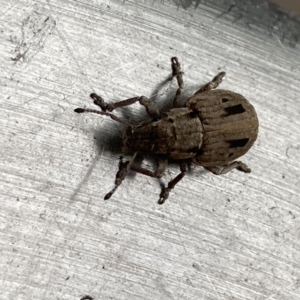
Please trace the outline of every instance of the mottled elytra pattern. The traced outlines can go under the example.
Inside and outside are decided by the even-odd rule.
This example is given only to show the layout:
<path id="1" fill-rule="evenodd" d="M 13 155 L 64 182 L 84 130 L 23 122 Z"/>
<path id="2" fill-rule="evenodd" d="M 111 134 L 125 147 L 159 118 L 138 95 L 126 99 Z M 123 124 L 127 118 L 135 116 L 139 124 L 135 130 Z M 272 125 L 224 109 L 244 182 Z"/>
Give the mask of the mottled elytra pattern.
<path id="1" fill-rule="evenodd" d="M 179 60 L 172 56 L 171 61 L 172 75 L 176 77 L 178 86 L 173 102 L 173 108 L 169 111 L 161 113 L 158 109 L 154 101 L 144 96 L 139 96 L 108 104 L 101 97 L 94 93 L 90 94 L 95 103 L 101 110 L 79 108 L 75 109 L 76 113 L 88 112 L 108 116 L 115 121 L 122 123 L 126 125 L 123 133 L 124 153 L 133 154 L 131 159 L 125 162 L 120 157 L 119 169 L 116 176 L 115 185 L 111 191 L 104 196 L 105 201 L 110 198 L 125 178 L 130 170 L 152 177 L 161 178 L 167 167 L 169 159 L 177 160 L 180 168 L 180 173 L 166 185 L 162 187 L 158 203 L 162 204 L 169 197 L 169 193 L 185 175 L 187 171 L 187 165 L 191 163 L 202 166 L 216 175 L 224 174 L 234 169 L 247 173 L 251 171 L 247 165 L 235 159 L 245 154 L 251 147 L 257 138 L 258 130 L 258 121 L 256 113 L 253 107 L 242 95 L 227 90 L 215 90 L 225 77 L 225 72 L 220 72 L 213 79 L 198 90 L 192 97 L 188 99 L 184 107 L 179 107 L 180 100 L 184 85 Z M 133 104 L 137 102 L 144 106 L 150 118 L 136 125 L 129 124 L 111 113 L 115 109 Z M 154 153 L 157 157 L 157 168 L 153 171 L 135 165 L 134 161 L 138 153 Z"/>
<path id="2" fill-rule="evenodd" d="M 186 106 L 197 112 L 203 127 L 204 135 L 202 145 L 200 150 L 194 158 L 193 162 L 204 167 L 212 167 L 218 165 L 222 165 L 243 155 L 249 150 L 257 138 L 258 130 L 258 120 L 253 106 L 241 95 L 230 91 L 222 90 L 214 90 L 202 93 L 194 96 L 187 101 Z"/>

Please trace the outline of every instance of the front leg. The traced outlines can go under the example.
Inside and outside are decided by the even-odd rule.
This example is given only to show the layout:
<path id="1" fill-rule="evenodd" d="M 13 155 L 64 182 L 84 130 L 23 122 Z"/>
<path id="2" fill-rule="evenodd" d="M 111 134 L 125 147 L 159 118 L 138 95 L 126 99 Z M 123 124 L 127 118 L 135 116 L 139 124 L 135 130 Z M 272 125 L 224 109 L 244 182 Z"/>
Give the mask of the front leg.
<path id="1" fill-rule="evenodd" d="M 180 106 L 179 102 L 183 91 L 183 85 L 184 87 L 183 79 L 182 74 L 183 76 L 183 72 L 181 71 L 180 64 L 177 57 L 172 57 L 171 59 L 172 65 L 171 63 L 172 71 L 172 75 L 176 77 L 178 85 L 178 90 L 177 88 L 176 94 L 173 100 L 173 107 L 175 108 Z"/>
<path id="2" fill-rule="evenodd" d="M 229 172 L 233 169 L 236 169 L 242 172 L 246 173 L 250 173 L 251 171 L 251 170 L 247 165 L 240 161 L 236 161 L 220 166 L 205 168 L 206 169 L 211 172 L 217 175 L 225 174 Z"/>
<path id="3" fill-rule="evenodd" d="M 128 99 L 112 103 L 106 103 L 101 96 L 98 95 L 94 93 L 93 93 L 89 96 L 94 100 L 94 104 L 100 107 L 103 112 L 108 111 L 112 112 L 114 109 L 131 105 L 135 103 L 136 102 L 138 102 L 145 107 L 147 112 L 150 117 L 154 118 L 158 118 L 160 117 L 160 113 L 154 101 L 144 96 L 130 98 Z"/>

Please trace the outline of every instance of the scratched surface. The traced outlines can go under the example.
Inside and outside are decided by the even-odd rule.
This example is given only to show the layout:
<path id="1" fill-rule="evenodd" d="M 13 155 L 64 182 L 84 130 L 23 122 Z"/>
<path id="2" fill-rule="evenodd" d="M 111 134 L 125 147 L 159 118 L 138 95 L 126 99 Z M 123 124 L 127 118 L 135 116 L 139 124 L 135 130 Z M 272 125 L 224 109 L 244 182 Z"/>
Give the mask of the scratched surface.
<path id="1" fill-rule="evenodd" d="M 0 106 L 1 112 L 0 198 L 1 210 L 0 220 L 1 266 L 0 279 L 1 299 L 78 299 L 88 294 L 96 300 L 107 299 L 300 299 L 300 133 L 300 92 L 299 19 L 288 15 L 276 7 L 261 1 L 213 1 L 64 1 L 8 1 L 0 0 L 1 14 L 0 58 L 1 62 Z M 256 108 L 260 122 L 259 137 L 253 148 L 241 159 L 253 169 L 250 175 L 235 171 L 219 177 L 195 167 L 180 183 L 163 206 L 157 205 L 160 184 L 157 180 L 138 175 L 129 176 L 110 201 L 103 202 L 104 195 L 112 188 L 121 149 L 120 134 L 122 127 L 107 118 L 95 115 L 76 115 L 72 110 L 78 106 L 93 107 L 89 94 L 96 91 L 109 101 L 140 95 L 152 96 L 160 107 L 167 108 L 176 90 L 176 81 L 170 81 L 170 57 L 176 55 L 180 59 L 184 73 L 185 98 L 220 71 L 227 71 L 227 76 L 220 87 L 243 94 Z M 118 112 L 118 116 L 134 122 L 145 116 L 144 108 L 134 105 Z M 180 171 L 172 164 L 162 180 L 166 183 Z M 145 159 L 142 165 L 152 168 L 151 159 Z"/>

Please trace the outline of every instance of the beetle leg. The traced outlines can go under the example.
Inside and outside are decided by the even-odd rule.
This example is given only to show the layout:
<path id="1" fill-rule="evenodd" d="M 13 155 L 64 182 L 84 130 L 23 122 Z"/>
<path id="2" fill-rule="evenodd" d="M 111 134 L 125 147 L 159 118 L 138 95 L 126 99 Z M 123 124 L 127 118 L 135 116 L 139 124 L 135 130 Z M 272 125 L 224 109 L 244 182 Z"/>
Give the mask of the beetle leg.
<path id="1" fill-rule="evenodd" d="M 215 76 L 210 82 L 206 84 L 198 90 L 195 94 L 201 93 L 207 91 L 209 91 L 213 89 L 217 88 L 222 81 L 226 74 L 225 72 L 221 72 Z"/>
<path id="2" fill-rule="evenodd" d="M 174 179 L 169 182 L 167 187 L 163 186 L 162 185 L 162 190 L 160 194 L 160 199 L 158 200 L 158 204 L 163 204 L 168 197 L 169 197 L 169 193 L 175 186 L 185 175 L 187 171 L 187 164 L 185 163 L 181 163 L 180 166 L 181 173 L 177 175 Z M 167 167 L 167 162 L 168 162 L 166 158 L 159 158 L 157 168 L 155 172 L 142 168 L 135 166 L 131 165 L 131 170 L 142 174 L 145 175 L 156 178 L 160 178 L 164 173 Z"/>
<path id="3" fill-rule="evenodd" d="M 227 173 L 233 169 L 237 169 L 238 170 L 246 173 L 250 173 L 251 171 L 251 170 L 247 165 L 240 161 L 235 161 L 228 164 L 220 166 L 214 167 L 204 168 L 210 171 L 216 175 L 226 174 Z"/>
<path id="4" fill-rule="evenodd" d="M 93 93 L 89 96 L 94 100 L 94 104 L 100 107 L 102 111 L 106 111 L 107 110 L 111 113 L 114 109 L 118 108 L 131 105 L 135 103 L 136 102 L 138 102 L 145 107 L 147 112 L 150 117 L 154 118 L 158 118 L 160 117 L 160 113 L 154 101 L 144 96 L 130 98 L 128 99 L 112 103 L 106 103 L 103 99 L 103 98 L 98 95 L 94 93 Z"/>
<path id="5" fill-rule="evenodd" d="M 160 113 L 154 101 L 144 96 L 140 96 L 142 97 L 139 97 L 139 103 L 145 107 L 147 112 L 150 117 L 154 118 L 158 118 L 160 117 Z"/>
<path id="6" fill-rule="evenodd" d="M 183 85 L 184 87 L 183 79 L 182 74 L 183 76 L 183 72 L 181 71 L 180 64 L 177 57 L 172 57 L 171 59 L 172 65 L 171 63 L 172 71 L 172 75 L 176 77 L 178 85 L 178 90 L 177 88 L 176 94 L 173 100 L 173 107 L 180 107 L 180 106 L 179 102 L 183 91 Z"/>
<path id="7" fill-rule="evenodd" d="M 125 162 L 123 162 L 122 157 L 120 157 L 119 168 L 119 169 L 116 175 L 115 184 L 114 188 L 108 193 L 105 195 L 104 200 L 108 200 L 113 194 L 120 185 L 127 175 L 129 171 L 130 170 L 135 158 L 136 158 L 137 152 L 136 152 L 131 159 Z"/>
<path id="8" fill-rule="evenodd" d="M 123 120 L 122 120 L 113 114 L 98 110 L 90 109 L 76 108 L 74 111 L 77 113 L 93 113 L 108 116 L 115 121 L 122 123 L 126 125 L 130 125 L 129 123 Z"/>
<path id="9" fill-rule="evenodd" d="M 185 163 L 181 163 L 180 165 L 180 169 L 181 173 L 178 174 L 174 179 L 169 182 L 167 188 L 163 186 L 160 196 L 160 198 L 158 202 L 158 204 L 163 204 L 168 197 L 169 197 L 169 193 L 175 186 L 185 175 L 187 171 L 187 164 Z"/>
<path id="10" fill-rule="evenodd" d="M 115 109 L 119 107 L 127 106 L 132 104 L 138 101 L 139 99 L 139 97 L 135 97 L 120 101 L 113 103 L 106 103 L 101 96 L 100 96 L 95 93 L 93 93 L 89 96 L 94 100 L 94 104 L 100 107 L 103 112 L 107 111 L 111 112 Z"/>

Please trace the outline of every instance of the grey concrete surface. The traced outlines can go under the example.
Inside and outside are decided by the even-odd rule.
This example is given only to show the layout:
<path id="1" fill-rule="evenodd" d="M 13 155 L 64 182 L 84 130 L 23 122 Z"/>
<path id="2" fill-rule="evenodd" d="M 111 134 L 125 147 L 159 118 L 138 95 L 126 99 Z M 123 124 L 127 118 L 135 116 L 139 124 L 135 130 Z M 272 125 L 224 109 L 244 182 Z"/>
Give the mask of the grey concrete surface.
<path id="1" fill-rule="evenodd" d="M 0 200 L 0 240 L 1 246 L 0 299 L 79 299 L 88 294 L 96 299 L 300 299 L 300 133 L 300 92 L 299 19 L 275 6 L 262 1 L 171 1 L 97 1 L 49 1 L 0 1 L 1 13 L 0 58 L 1 62 L 0 107 L 1 111 Z M 176 80 L 169 81 L 171 56 L 179 57 L 184 73 L 185 99 L 222 69 L 228 73 L 221 87 L 243 94 L 256 108 L 260 122 L 259 137 L 253 148 L 241 159 L 253 169 L 251 175 L 234 171 L 224 176 L 215 176 L 195 167 L 178 185 L 163 206 L 158 205 L 159 181 L 140 175 L 129 176 L 110 201 L 103 201 L 104 195 L 112 188 L 121 149 L 120 133 L 123 127 L 104 117 L 95 115 L 77 115 L 72 111 L 78 106 L 93 107 L 89 94 L 96 91 L 109 102 L 140 95 L 152 96 L 159 106 L 166 108 L 176 89 Z M 133 122 L 145 117 L 144 108 L 134 105 L 117 113 Z M 162 181 L 166 182 L 178 174 L 178 167 L 172 164 Z M 148 158 L 143 161 L 144 166 L 151 168 L 153 163 Z"/>

